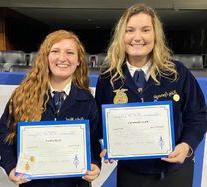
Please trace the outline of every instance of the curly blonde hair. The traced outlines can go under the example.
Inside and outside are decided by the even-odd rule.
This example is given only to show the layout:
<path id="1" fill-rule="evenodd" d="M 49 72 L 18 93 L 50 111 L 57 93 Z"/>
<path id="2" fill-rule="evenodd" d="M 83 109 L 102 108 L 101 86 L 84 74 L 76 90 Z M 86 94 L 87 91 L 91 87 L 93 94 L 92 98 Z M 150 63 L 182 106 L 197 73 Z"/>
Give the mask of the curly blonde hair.
<path id="1" fill-rule="evenodd" d="M 153 9 L 143 4 L 138 3 L 132 6 L 125 11 L 118 22 L 115 28 L 114 34 L 111 41 L 107 54 L 105 61 L 109 67 L 102 73 L 110 73 L 112 77 L 110 81 L 113 87 L 113 82 L 120 78 L 123 80 L 124 76 L 122 70 L 122 66 L 125 61 L 127 56 L 125 52 L 124 37 L 126 31 L 126 27 L 129 20 L 132 16 L 141 13 L 147 14 L 151 17 L 154 31 L 155 35 L 154 47 L 150 55 L 151 55 L 152 66 L 150 70 L 150 74 L 154 81 L 158 84 L 160 83 L 157 78 L 157 74 L 173 80 L 173 81 L 177 79 L 177 73 L 176 68 L 172 60 L 172 54 L 171 50 L 167 46 L 166 41 L 162 25 L 158 17 Z"/>
<path id="2" fill-rule="evenodd" d="M 50 85 L 49 87 L 50 74 L 48 58 L 51 48 L 54 44 L 64 39 L 73 39 L 76 44 L 78 52 L 78 58 L 80 65 L 76 69 L 72 77 L 72 82 L 78 87 L 89 91 L 88 69 L 85 50 L 77 35 L 71 32 L 64 30 L 58 30 L 47 35 L 45 39 L 41 45 L 36 57 L 34 64 L 31 70 L 23 81 L 20 86 L 16 88 L 11 97 L 9 103 L 9 114 L 10 118 L 8 122 L 9 134 L 6 139 L 7 142 L 12 143 L 16 134 L 16 123 L 23 121 L 37 121 L 41 120 L 41 116 L 44 111 L 49 98 L 49 94 L 48 96 Z"/>

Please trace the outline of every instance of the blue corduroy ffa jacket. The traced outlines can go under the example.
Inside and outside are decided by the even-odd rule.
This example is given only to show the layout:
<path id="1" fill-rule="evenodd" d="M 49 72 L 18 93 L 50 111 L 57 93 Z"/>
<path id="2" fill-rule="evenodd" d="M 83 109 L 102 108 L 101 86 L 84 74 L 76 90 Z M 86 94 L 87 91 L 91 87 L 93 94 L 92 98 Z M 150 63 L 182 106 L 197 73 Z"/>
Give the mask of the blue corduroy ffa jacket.
<path id="1" fill-rule="evenodd" d="M 92 95 L 88 92 L 82 89 L 77 88 L 74 84 L 72 84 L 70 94 L 66 98 L 60 109 L 59 113 L 55 112 L 55 107 L 52 100 L 51 95 L 47 103 L 45 112 L 42 115 L 41 121 L 60 120 L 68 120 L 85 119 L 89 120 L 90 126 L 90 134 L 92 163 L 96 164 L 96 165 L 100 166 L 100 156 L 99 158 L 100 150 L 100 146 L 98 141 L 99 117 L 97 108 L 95 100 Z M 16 153 L 17 149 L 16 147 L 16 143 L 13 145 L 9 145 L 4 142 L 5 138 L 8 134 L 7 124 L 9 117 L 8 104 L 3 114 L 0 121 L 0 153 L 1 157 L 0 164 L 5 170 L 9 174 L 12 169 L 16 167 L 17 159 Z M 42 180 L 35 180 L 35 186 L 40 187 L 46 184 L 46 180 L 48 180 L 48 186 L 52 185 L 50 179 L 46 179 Z M 55 179 L 52 183 L 57 187 L 61 180 L 66 181 L 66 185 L 71 185 L 70 181 L 71 179 Z M 33 181 L 26 184 L 32 183 Z M 63 184 L 59 186 L 64 186 Z"/>
<path id="2" fill-rule="evenodd" d="M 96 99 L 98 106 L 99 110 L 101 110 L 101 104 L 112 104 L 115 96 L 114 90 L 121 89 L 127 90 L 125 92 L 128 98 L 128 103 L 135 102 L 145 102 L 162 101 L 171 100 L 173 104 L 175 140 L 176 145 L 182 142 L 186 142 L 194 151 L 202 139 L 207 129 L 207 112 L 205 103 L 204 96 L 196 80 L 193 76 L 190 71 L 179 62 L 174 62 L 178 73 L 178 81 L 173 81 L 163 77 L 157 77 L 160 82 L 160 85 L 156 84 L 154 80 L 150 77 L 145 86 L 142 92 L 143 93 L 139 93 L 137 87 L 133 81 L 129 71 L 125 63 L 122 68 L 125 80 L 118 79 L 114 84 L 114 88 L 111 86 L 110 81 L 111 76 L 109 74 L 101 75 L 98 79 L 96 90 Z M 167 172 L 177 168 L 182 167 L 182 164 L 171 164 L 166 162 L 159 159 L 144 159 L 142 160 L 120 160 L 117 167 L 124 166 L 138 173 L 154 173 Z M 191 157 L 186 159 L 185 162 L 186 163 L 193 159 L 193 154 Z M 180 96 L 175 99 L 174 95 Z"/>

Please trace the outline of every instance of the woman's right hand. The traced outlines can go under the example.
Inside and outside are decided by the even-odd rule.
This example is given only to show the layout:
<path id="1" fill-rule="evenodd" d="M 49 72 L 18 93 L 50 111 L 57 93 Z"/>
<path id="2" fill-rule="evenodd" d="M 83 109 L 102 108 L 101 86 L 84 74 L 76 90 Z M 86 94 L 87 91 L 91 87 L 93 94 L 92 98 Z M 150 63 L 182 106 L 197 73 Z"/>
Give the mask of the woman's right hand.
<path id="1" fill-rule="evenodd" d="M 100 157 L 103 158 L 106 154 L 106 149 L 103 149 L 100 154 Z"/>
<path id="2" fill-rule="evenodd" d="M 18 174 L 17 176 L 15 175 L 16 171 L 16 168 L 15 168 L 13 169 L 12 169 L 9 175 L 9 179 L 13 182 L 18 185 L 21 184 L 25 183 L 31 181 L 29 180 L 26 178 L 25 178 L 24 174 Z"/>
<path id="3" fill-rule="evenodd" d="M 100 157 L 103 158 L 105 157 L 107 151 L 105 150 L 107 149 L 103 149 L 100 154 Z M 112 163 L 116 161 L 111 159 L 109 160 L 104 159 L 104 163 Z"/>

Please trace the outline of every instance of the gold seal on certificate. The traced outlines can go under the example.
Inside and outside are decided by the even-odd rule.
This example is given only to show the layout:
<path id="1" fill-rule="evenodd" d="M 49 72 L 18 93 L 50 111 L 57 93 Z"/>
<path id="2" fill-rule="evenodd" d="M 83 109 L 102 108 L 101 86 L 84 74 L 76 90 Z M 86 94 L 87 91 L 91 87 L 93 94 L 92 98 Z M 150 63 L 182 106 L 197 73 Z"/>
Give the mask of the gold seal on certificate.
<path id="1" fill-rule="evenodd" d="M 30 159 L 31 162 L 34 162 L 35 161 L 35 157 L 33 156 L 31 156 Z"/>
<path id="2" fill-rule="evenodd" d="M 28 175 L 32 179 L 54 178 L 69 177 L 78 177 L 86 175 L 86 171 L 90 169 L 91 158 L 90 157 L 90 146 L 89 128 L 89 124 L 88 120 L 74 120 L 72 121 L 51 121 L 29 122 L 22 122 L 18 123 L 18 134 L 17 138 L 18 152 L 18 160 L 16 170 L 17 173 L 22 173 Z"/>
<path id="3" fill-rule="evenodd" d="M 104 145 L 107 150 L 106 158 L 119 160 L 123 159 L 158 158 L 165 156 L 169 154 L 173 151 L 174 145 L 174 136 L 172 106 L 172 101 L 158 101 L 156 102 L 133 103 L 114 105 L 115 104 L 102 105 L 103 132 Z"/>
<path id="4" fill-rule="evenodd" d="M 114 105 L 115 104 L 122 103 L 127 103 L 128 102 L 128 98 L 126 93 L 124 93 L 128 90 L 126 89 L 116 89 L 118 90 L 114 90 L 114 91 L 116 94 L 113 100 Z"/>

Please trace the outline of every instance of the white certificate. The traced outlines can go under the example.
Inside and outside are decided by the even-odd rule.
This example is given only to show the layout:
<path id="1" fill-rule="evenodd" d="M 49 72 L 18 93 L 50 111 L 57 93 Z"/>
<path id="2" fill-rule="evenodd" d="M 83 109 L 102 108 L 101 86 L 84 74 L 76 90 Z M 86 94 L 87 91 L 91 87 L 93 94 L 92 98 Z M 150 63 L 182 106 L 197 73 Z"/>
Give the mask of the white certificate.
<path id="1" fill-rule="evenodd" d="M 75 120 L 73 121 L 52 121 L 30 122 L 22 122 L 18 123 L 18 161 L 16 171 L 18 173 L 23 173 L 28 176 L 32 179 L 51 178 L 74 177 L 81 176 L 85 175 L 86 171 L 90 169 L 90 147 L 89 126 L 89 122 L 86 120 Z"/>
<path id="2" fill-rule="evenodd" d="M 124 159 L 133 159 L 154 158 L 158 158 L 163 157 L 167 155 L 173 151 L 174 145 L 174 131 L 173 122 L 172 105 L 171 101 L 162 101 L 158 102 L 131 103 L 127 104 L 111 104 L 102 106 L 103 127 L 104 143 L 105 149 L 107 149 L 106 159 L 115 159 L 119 160 Z"/>

